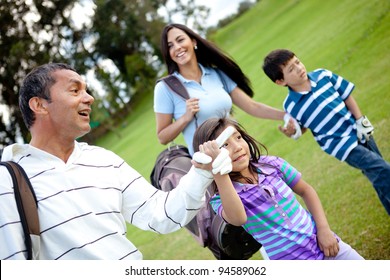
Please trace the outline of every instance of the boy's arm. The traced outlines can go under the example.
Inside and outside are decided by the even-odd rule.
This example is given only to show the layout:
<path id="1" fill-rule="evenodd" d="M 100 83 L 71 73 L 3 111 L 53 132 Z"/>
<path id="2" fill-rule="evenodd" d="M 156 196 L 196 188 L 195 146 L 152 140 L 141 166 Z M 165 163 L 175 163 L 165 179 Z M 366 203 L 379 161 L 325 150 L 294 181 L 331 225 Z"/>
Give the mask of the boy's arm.
<path id="1" fill-rule="evenodd" d="M 360 119 L 362 116 L 362 114 L 358 105 L 356 101 L 353 97 L 352 95 L 349 95 L 345 101 L 344 99 L 344 102 L 349 111 L 350 111 L 356 120 Z"/>
<path id="2" fill-rule="evenodd" d="M 374 128 L 366 116 L 363 116 L 358 105 L 356 101 L 352 96 L 353 95 L 349 95 L 345 101 L 344 101 L 349 111 L 351 112 L 354 117 L 356 121 L 357 135 L 360 141 L 361 140 L 367 140 L 371 137 L 374 132 Z"/>
<path id="3" fill-rule="evenodd" d="M 333 232 L 331 231 L 320 200 L 314 188 L 302 179 L 301 178 L 293 188 L 292 188 L 295 193 L 302 197 L 305 203 L 307 208 L 312 215 L 315 221 L 317 229 L 317 239 L 320 249 L 324 252 L 325 256 L 330 257 L 336 256 L 339 250 L 339 246 L 336 238 Z"/>

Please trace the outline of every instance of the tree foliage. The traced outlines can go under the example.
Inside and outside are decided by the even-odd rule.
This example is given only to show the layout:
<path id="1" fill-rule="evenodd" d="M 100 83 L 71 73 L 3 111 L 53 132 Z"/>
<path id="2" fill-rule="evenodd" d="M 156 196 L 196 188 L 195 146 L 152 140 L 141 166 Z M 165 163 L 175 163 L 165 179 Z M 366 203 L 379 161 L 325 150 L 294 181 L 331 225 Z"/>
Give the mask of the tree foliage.
<path id="1" fill-rule="evenodd" d="M 28 132 L 25 127 L 20 113 L 18 107 L 18 97 L 17 93 L 20 84 L 25 75 L 36 66 L 51 61 L 61 61 L 70 62 L 71 55 L 68 53 L 61 52 L 62 47 L 65 42 L 69 42 L 72 38 L 69 38 L 69 29 L 72 27 L 69 21 L 69 12 L 75 1 L 30 1 L 31 3 L 25 1 L 1 0 L 0 11 L 0 90 L 1 93 L 0 103 L 6 106 L 7 110 L 7 114 L 2 110 L 2 116 L 8 115 L 8 119 L 1 118 L 0 145 L 6 145 L 15 142 L 18 136 L 28 140 Z"/>
<path id="2" fill-rule="evenodd" d="M 24 76 L 36 66 L 50 62 L 65 62 L 75 67 L 80 74 L 88 74 L 92 70 L 99 81 L 99 87 L 88 85 L 96 100 L 92 118 L 97 124 L 107 122 L 111 125 L 113 119 L 122 113 L 126 114 L 139 98 L 146 94 L 151 94 L 157 77 L 163 70 L 159 45 L 161 30 L 166 23 L 179 14 L 188 22 L 191 21 L 193 26 L 201 31 L 209 11 L 205 6 L 197 7 L 192 1 L 180 0 L 95 0 L 0 0 L 0 116 L 0 150 L 6 145 L 16 142 L 18 138 L 28 141 L 29 135 L 18 108 L 18 90 Z M 77 15 L 75 11 L 86 10 L 86 4 L 93 8 L 89 22 L 84 20 L 89 15 Z"/>

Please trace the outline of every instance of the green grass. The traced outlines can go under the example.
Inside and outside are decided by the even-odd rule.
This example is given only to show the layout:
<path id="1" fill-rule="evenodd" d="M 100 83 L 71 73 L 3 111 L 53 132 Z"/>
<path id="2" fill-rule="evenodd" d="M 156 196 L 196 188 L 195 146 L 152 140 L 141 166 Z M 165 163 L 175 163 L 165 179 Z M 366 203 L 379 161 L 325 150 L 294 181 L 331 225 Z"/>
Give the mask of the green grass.
<path id="1" fill-rule="evenodd" d="M 326 1 L 302 0 L 282 0 L 276 1 L 262 0 L 254 8 L 214 35 L 213 40 L 236 60 L 251 80 L 255 93 L 254 99 L 281 109 L 286 93 L 286 89 L 273 84 L 261 70 L 262 59 L 271 50 L 277 48 L 289 48 L 297 54 L 309 71 L 318 68 L 327 68 L 355 83 L 356 88 L 353 94 L 363 113 L 367 115 L 375 127 L 375 139 L 385 159 L 390 160 L 389 132 L 390 122 L 389 80 L 390 44 L 390 2 L 386 0 L 330 0 Z M 303 178 L 315 188 L 320 196 L 332 229 L 346 242 L 350 244 L 366 259 L 390 259 L 390 219 L 380 203 L 372 186 L 360 172 L 324 153 L 315 142 L 309 131 L 297 141 L 284 137 L 277 129 L 278 122 L 257 119 L 247 115 L 235 108 L 235 117 L 246 127 L 249 132 L 267 146 L 270 154 L 282 156 L 302 172 Z M 108 134 L 96 143 L 116 152 L 144 176 L 148 179 L 157 155 L 165 147 L 157 142 L 155 127 L 155 117 L 153 111 L 153 92 L 146 93 L 143 101 L 117 129 L 121 136 Z M 128 237 L 141 251 L 146 259 L 214 259 L 209 250 L 199 246 L 185 229 L 166 235 L 157 235 L 153 233 L 141 231 L 132 226 L 128 226 Z M 184 144 L 183 138 L 179 137 L 176 142 Z M 259 254 L 252 259 L 261 259 Z"/>

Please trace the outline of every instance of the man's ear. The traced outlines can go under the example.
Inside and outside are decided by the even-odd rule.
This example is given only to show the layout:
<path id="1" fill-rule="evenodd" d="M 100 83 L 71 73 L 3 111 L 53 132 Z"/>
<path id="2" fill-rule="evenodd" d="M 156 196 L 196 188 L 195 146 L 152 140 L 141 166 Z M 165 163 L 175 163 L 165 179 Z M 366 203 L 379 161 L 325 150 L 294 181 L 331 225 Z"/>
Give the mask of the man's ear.
<path id="1" fill-rule="evenodd" d="M 37 97 L 32 97 L 29 101 L 29 106 L 32 111 L 37 114 L 42 113 L 46 114 L 47 112 L 46 106 L 47 102 L 47 101 L 41 98 Z"/>
<path id="2" fill-rule="evenodd" d="M 275 81 L 276 84 L 282 86 L 286 86 L 286 84 L 284 80 L 283 79 L 279 79 Z"/>

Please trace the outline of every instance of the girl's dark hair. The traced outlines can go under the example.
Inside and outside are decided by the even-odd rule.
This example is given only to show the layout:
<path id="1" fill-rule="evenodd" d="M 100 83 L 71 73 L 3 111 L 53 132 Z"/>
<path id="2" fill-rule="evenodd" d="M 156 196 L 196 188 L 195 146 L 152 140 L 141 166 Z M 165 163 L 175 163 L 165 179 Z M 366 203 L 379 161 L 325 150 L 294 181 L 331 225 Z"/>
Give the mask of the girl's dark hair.
<path id="1" fill-rule="evenodd" d="M 263 150 L 266 152 L 263 154 L 268 154 L 267 148 L 262 144 L 248 134 L 244 128 L 237 122 L 231 118 L 223 117 L 221 118 L 211 118 L 207 120 L 198 127 L 194 135 L 193 144 L 194 153 L 195 152 L 199 151 L 199 145 L 204 143 L 208 141 L 215 140 L 222 131 L 228 126 L 232 126 L 240 133 L 242 137 L 247 143 L 249 147 L 250 155 L 249 170 L 254 174 L 259 172 L 255 164 L 257 164 L 259 159 L 262 154 L 261 151 Z M 248 180 L 246 177 L 242 176 L 240 172 L 231 172 L 229 175 L 233 181 L 239 181 L 243 179 L 250 183 L 254 183 Z"/>
<path id="2" fill-rule="evenodd" d="M 274 82 L 277 80 L 280 80 L 284 78 L 283 72 L 281 67 L 286 65 L 295 55 L 292 51 L 285 49 L 277 49 L 272 51 L 264 58 L 263 67 L 262 65 L 263 70 L 268 77 Z"/>
<path id="3" fill-rule="evenodd" d="M 188 35 L 192 39 L 196 40 L 197 44 L 196 56 L 199 63 L 207 67 L 213 67 L 221 70 L 235 82 L 239 88 L 240 88 L 248 95 L 252 97 L 254 93 L 253 92 L 250 81 L 235 62 L 225 54 L 214 44 L 203 38 L 185 25 L 174 23 L 165 26 L 161 34 L 160 47 L 162 54 L 162 56 L 167 66 L 169 75 L 176 71 L 179 72 L 178 66 L 170 57 L 167 39 L 167 35 L 170 30 L 174 28 L 180 29 Z"/>

